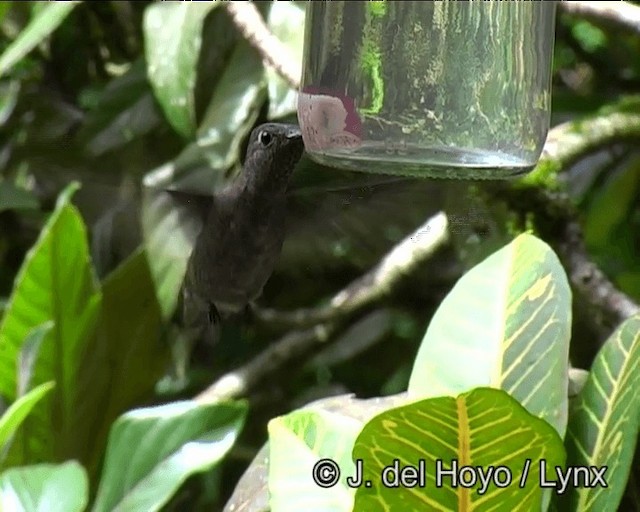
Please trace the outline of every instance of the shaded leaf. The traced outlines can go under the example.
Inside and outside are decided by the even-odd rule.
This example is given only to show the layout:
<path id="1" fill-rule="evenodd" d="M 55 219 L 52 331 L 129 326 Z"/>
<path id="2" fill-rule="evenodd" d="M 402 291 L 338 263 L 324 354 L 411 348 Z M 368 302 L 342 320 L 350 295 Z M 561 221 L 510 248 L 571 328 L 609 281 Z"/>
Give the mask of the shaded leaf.
<path id="1" fill-rule="evenodd" d="M 93 343 L 83 355 L 77 379 L 77 386 L 82 391 L 77 398 L 76 412 L 73 418 L 73 428 L 77 433 L 74 443 L 86 446 L 91 459 L 87 461 L 89 471 L 92 476 L 97 469 L 112 422 L 126 410 L 149 399 L 169 360 L 168 346 L 161 338 L 161 315 L 145 252 L 137 251 L 107 277 L 102 286 L 102 311 L 98 331 Z M 95 415 L 96 404 L 100 404 L 101 414 L 92 425 L 87 425 L 86 418 Z"/>
<path id="2" fill-rule="evenodd" d="M 120 417 L 112 427 L 102 476 L 93 512 L 112 511 L 151 512 L 159 510 L 175 492 L 188 476 L 208 469 L 221 460 L 234 443 L 244 422 L 247 407 L 242 403 L 199 404 L 195 402 L 178 402 L 156 407 L 131 411 Z"/>
<path id="3" fill-rule="evenodd" d="M 36 209 L 39 207 L 39 203 L 36 197 L 28 191 L 22 188 L 16 186 L 6 180 L 2 180 L 0 183 L 0 212 L 13 209 Z"/>
<path id="4" fill-rule="evenodd" d="M 35 328 L 53 320 L 54 327 L 41 346 L 35 366 L 33 385 L 53 380 L 57 383 L 55 392 L 43 402 L 47 406 L 39 407 L 26 420 L 25 429 L 29 431 L 29 440 L 16 438 L 10 453 L 12 464 L 41 458 L 54 460 L 72 446 L 79 449 L 74 443 L 78 434 L 72 430 L 72 418 L 76 413 L 77 397 L 87 392 L 78 388 L 80 361 L 96 326 L 101 298 L 90 261 L 86 229 L 76 208 L 69 203 L 70 196 L 78 186 L 71 184 L 59 198 L 56 208 L 40 234 L 39 238 L 27 255 L 16 280 L 7 310 L 0 326 L 0 393 L 12 402 L 17 396 L 17 372 L 16 363 L 28 334 Z"/>
<path id="5" fill-rule="evenodd" d="M 53 321 L 48 321 L 30 331 L 26 338 L 20 351 L 18 362 L 18 373 L 17 394 L 19 397 L 24 395 L 29 388 L 33 375 L 40 348 L 42 342 L 54 326 Z"/>
<path id="6" fill-rule="evenodd" d="M 187 261 L 196 237 L 202 226 L 202 221 L 198 214 L 176 199 L 171 193 L 161 190 L 146 188 L 143 195 L 142 226 L 149 263 L 163 317 L 168 320 L 174 312 L 178 302 L 180 289 L 186 270 Z"/>
<path id="7" fill-rule="evenodd" d="M 4 125 L 10 117 L 13 112 L 16 105 L 17 105 L 19 93 L 21 88 L 19 80 L 12 80 L 0 82 L 0 128 Z"/>
<path id="8" fill-rule="evenodd" d="M 97 105 L 94 110 L 89 113 L 81 130 L 78 135 L 92 155 L 97 156 L 117 148 L 136 138 L 149 132 L 159 124 L 161 120 L 160 113 L 156 107 L 151 89 L 147 80 L 144 62 L 142 58 L 134 63 L 128 71 L 123 75 L 113 79 L 102 92 Z"/>

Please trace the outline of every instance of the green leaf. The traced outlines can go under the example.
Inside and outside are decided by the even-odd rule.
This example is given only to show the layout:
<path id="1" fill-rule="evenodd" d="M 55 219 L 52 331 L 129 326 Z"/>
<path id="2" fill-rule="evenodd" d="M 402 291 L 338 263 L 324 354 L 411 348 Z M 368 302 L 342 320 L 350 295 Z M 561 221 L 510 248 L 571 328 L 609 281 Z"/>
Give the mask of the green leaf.
<path id="1" fill-rule="evenodd" d="M 191 137 L 195 132 L 196 125 L 195 112 L 195 94 L 197 66 L 201 46 L 203 22 L 210 10 L 218 6 L 219 2 L 209 2 L 181 3 L 159 3 L 150 5 L 146 8 L 144 18 L 145 54 L 148 65 L 147 72 L 157 98 L 164 111 L 167 118 L 176 131 L 185 137 Z"/>
<path id="2" fill-rule="evenodd" d="M 566 439 L 568 464 L 577 467 L 607 467 L 605 477 L 608 487 L 598 486 L 573 488 L 558 501 L 562 504 L 561 510 L 617 510 L 626 487 L 640 428 L 640 346 L 640 314 L 628 319 L 611 335 L 596 357 L 586 382 L 579 395 L 572 403 L 569 426 Z"/>
<path id="3" fill-rule="evenodd" d="M 444 300 L 431 321 L 417 356 L 409 384 L 409 394 L 420 398 L 456 394 L 476 387 L 485 386 L 503 389 L 519 401 L 531 413 L 546 420 L 563 436 L 567 420 L 568 354 L 571 320 L 571 295 L 566 276 L 558 259 L 548 245 L 533 236 L 525 234 L 517 237 L 513 242 L 489 257 L 462 277 Z"/>
<path id="4" fill-rule="evenodd" d="M 145 185 L 149 187 L 187 191 L 205 195 L 210 194 L 222 180 L 221 174 L 240 160 L 240 146 L 256 121 L 265 98 L 265 84 L 264 69 L 257 53 L 248 43 L 241 41 L 235 48 L 221 78 L 218 82 L 197 133 L 197 140 L 185 148 L 176 159 L 150 172 L 145 178 Z"/>
<path id="5" fill-rule="evenodd" d="M 87 391 L 78 387 L 79 361 L 95 331 L 101 298 L 90 261 L 86 229 L 77 209 L 68 202 L 77 185 L 72 184 L 60 196 L 56 207 L 35 244 L 29 252 L 17 276 L 8 307 L 0 325 L 0 393 L 10 401 L 14 401 L 17 395 L 17 376 L 16 363 L 28 334 L 35 328 L 53 320 L 54 326 L 40 348 L 34 371 L 34 386 L 49 381 L 56 381 L 56 391 L 45 401 L 46 407 L 39 407 L 25 420 L 25 430 L 29 431 L 29 439 L 16 439 L 9 454 L 12 464 L 38 459 L 55 459 L 70 448 L 65 442 L 72 444 L 77 433 L 73 431 L 71 419 L 76 412 L 76 399 Z"/>
<path id="6" fill-rule="evenodd" d="M 160 337 L 162 322 L 145 251 L 138 251 L 132 255 L 105 280 L 102 286 L 102 313 L 97 334 L 79 365 L 77 388 L 82 391 L 77 398 L 73 429 L 76 433 L 75 443 L 87 447 L 87 466 L 91 476 L 97 471 L 112 422 L 126 410 L 152 397 L 156 383 L 161 377 L 169 361 L 169 348 Z M 86 418 L 95 415 L 96 404 L 100 404 L 101 414 L 92 425 L 87 425 Z"/>
<path id="7" fill-rule="evenodd" d="M 456 397 L 433 398 L 384 412 L 367 423 L 357 439 L 353 452 L 353 460 L 362 460 L 364 484 L 356 492 L 354 510 L 379 511 L 388 510 L 540 510 L 542 505 L 541 472 L 547 480 L 554 473 L 555 465 L 563 465 L 565 456 L 561 438 L 548 423 L 530 414 L 505 392 L 488 388 L 480 388 Z M 387 475 L 387 483 L 393 484 L 394 471 L 384 469 L 398 461 L 397 477 L 406 465 L 419 469 L 425 480 L 415 480 L 415 487 L 382 485 L 381 475 Z M 475 485 L 454 485 L 451 473 L 441 473 L 455 467 L 460 481 L 470 482 L 473 474 L 477 479 Z M 495 485 L 496 481 L 510 484 L 500 487 Z"/>
<path id="8" fill-rule="evenodd" d="M 0 77 L 4 74 L 15 64 L 19 61 L 53 32 L 64 20 L 76 6 L 79 2 L 53 2 L 45 4 L 31 20 L 18 36 L 6 49 L 0 56 Z"/>
<path id="9" fill-rule="evenodd" d="M 2 450 L 10 438 L 16 431 L 34 407 L 48 392 L 54 388 L 55 384 L 52 382 L 42 384 L 16 400 L 4 413 L 0 419 L 0 450 Z"/>
<path id="10" fill-rule="evenodd" d="M 160 509 L 191 474 L 207 470 L 222 459 L 234 443 L 244 422 L 247 406 L 241 402 L 210 404 L 201 404 L 189 401 L 167 404 L 162 406 L 135 410 L 127 413 L 119 418 L 112 427 L 101 481 L 93 511 L 153 512 Z"/>
<path id="11" fill-rule="evenodd" d="M 85 472 L 81 465 L 71 461 L 60 465 L 44 464 L 11 469 L 4 472 L 0 475 L 0 510 L 15 512 L 82 512 L 88 504 L 88 480 Z"/>

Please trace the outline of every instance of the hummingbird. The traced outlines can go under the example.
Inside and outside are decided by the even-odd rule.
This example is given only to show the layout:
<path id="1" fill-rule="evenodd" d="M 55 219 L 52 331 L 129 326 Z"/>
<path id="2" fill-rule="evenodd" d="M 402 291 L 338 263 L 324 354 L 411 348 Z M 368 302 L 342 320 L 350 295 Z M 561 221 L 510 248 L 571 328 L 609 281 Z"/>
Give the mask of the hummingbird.
<path id="1" fill-rule="evenodd" d="M 251 133 L 242 171 L 234 182 L 213 194 L 204 223 L 188 260 L 186 273 L 182 288 L 184 326 L 211 334 L 216 338 L 221 320 L 242 311 L 261 295 L 263 287 L 271 276 L 281 251 L 285 236 L 286 200 L 289 180 L 304 150 L 301 131 L 297 125 L 272 123 L 257 126 Z"/>

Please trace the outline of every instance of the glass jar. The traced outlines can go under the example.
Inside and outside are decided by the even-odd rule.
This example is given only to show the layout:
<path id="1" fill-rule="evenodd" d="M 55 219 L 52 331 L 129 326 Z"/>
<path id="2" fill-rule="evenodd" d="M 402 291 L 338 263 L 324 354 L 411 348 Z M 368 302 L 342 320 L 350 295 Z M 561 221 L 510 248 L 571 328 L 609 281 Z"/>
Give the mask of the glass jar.
<path id="1" fill-rule="evenodd" d="M 302 82 L 298 102 L 298 115 L 307 152 L 315 161 L 335 167 L 372 172 L 451 178 L 502 178 L 525 173 L 534 167 L 541 153 L 549 127 L 551 66 L 554 38 L 555 2 L 551 1 L 444 1 L 328 1 L 310 2 L 307 6 Z"/>

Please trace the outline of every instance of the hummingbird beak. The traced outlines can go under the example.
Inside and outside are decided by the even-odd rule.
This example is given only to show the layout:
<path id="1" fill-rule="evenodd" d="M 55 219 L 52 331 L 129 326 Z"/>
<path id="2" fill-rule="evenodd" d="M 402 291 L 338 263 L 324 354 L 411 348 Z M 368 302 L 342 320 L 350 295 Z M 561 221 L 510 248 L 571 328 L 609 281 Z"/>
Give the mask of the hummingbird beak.
<path id="1" fill-rule="evenodd" d="M 287 139 L 300 139 L 302 136 L 301 130 L 299 126 L 291 125 L 287 130 L 285 135 Z"/>

